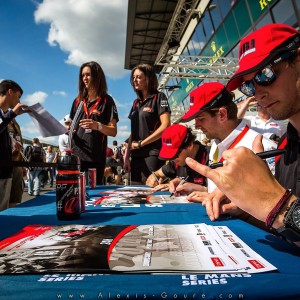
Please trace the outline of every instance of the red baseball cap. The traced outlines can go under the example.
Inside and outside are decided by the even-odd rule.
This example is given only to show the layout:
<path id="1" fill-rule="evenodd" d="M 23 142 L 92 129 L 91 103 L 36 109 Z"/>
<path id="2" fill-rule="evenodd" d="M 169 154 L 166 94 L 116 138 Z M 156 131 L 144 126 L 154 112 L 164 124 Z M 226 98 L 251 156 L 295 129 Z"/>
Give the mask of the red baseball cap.
<path id="1" fill-rule="evenodd" d="M 229 81 L 226 88 L 230 91 L 234 90 L 240 86 L 243 82 L 242 76 L 260 70 L 270 63 L 280 54 L 284 52 L 287 52 L 300 46 L 300 33 L 294 28 L 285 24 L 268 24 L 248 35 L 248 36 L 241 40 L 239 48 L 239 68 Z"/>
<path id="2" fill-rule="evenodd" d="M 190 106 L 188 111 L 181 117 L 180 122 L 187 122 L 194 119 L 203 111 L 218 107 L 220 107 L 233 99 L 233 95 L 229 92 L 224 85 L 218 82 L 208 82 L 210 83 L 205 83 L 198 87 L 193 90 L 190 94 Z"/>
<path id="3" fill-rule="evenodd" d="M 173 124 L 165 129 L 162 134 L 162 147 L 159 154 L 159 158 L 162 159 L 166 160 L 175 158 L 181 147 L 186 139 L 188 131 L 188 129 L 186 126 L 179 124 Z"/>

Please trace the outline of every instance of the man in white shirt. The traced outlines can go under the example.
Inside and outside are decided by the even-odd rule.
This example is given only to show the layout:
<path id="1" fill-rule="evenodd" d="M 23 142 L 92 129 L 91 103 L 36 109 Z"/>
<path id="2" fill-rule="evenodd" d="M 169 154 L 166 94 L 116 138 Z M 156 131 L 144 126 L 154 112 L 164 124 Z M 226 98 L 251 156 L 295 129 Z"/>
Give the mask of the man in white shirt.
<path id="1" fill-rule="evenodd" d="M 193 90 L 190 96 L 190 107 L 188 112 L 181 118 L 181 122 L 186 122 L 195 119 L 195 128 L 202 130 L 206 137 L 213 140 L 209 155 L 209 163 L 215 163 L 223 160 L 222 155 L 225 150 L 235 148 L 242 146 L 252 149 L 252 145 L 256 137 L 259 133 L 251 129 L 247 125 L 246 121 L 237 118 L 237 107 L 233 101 L 233 94 L 227 91 L 227 90 L 223 84 L 216 82 L 208 82 Z M 262 138 L 265 149 L 261 151 L 275 149 L 277 148 L 276 143 L 266 138 Z M 208 182 L 208 192 L 210 193 L 217 187 L 210 179 Z M 268 162 L 270 169 L 274 169 L 274 161 Z"/>
<path id="2" fill-rule="evenodd" d="M 267 110 L 257 103 L 254 96 L 245 99 L 239 106 L 238 114 L 238 118 L 247 120 L 248 124 L 251 128 L 259 133 L 261 133 L 264 137 L 272 139 L 277 142 L 286 131 L 287 127 L 282 120 L 274 120 L 271 116 L 267 111 Z M 257 114 L 250 116 L 245 116 L 247 109 L 251 106 L 257 106 Z"/>
<path id="3" fill-rule="evenodd" d="M 63 134 L 59 136 L 59 149 L 61 154 L 67 150 L 68 148 L 69 150 L 69 131 L 71 123 L 71 120 L 69 115 L 66 115 L 64 118 L 64 124 L 66 128 L 66 132 Z"/>
<path id="4" fill-rule="evenodd" d="M 50 144 L 47 148 L 46 155 L 46 163 L 50 163 L 55 162 L 54 160 L 56 156 L 56 154 L 53 150 L 53 148 Z M 53 186 L 53 184 L 55 173 L 55 168 L 51 167 L 49 167 L 47 171 L 48 173 L 49 171 L 49 180 L 50 188 L 54 187 Z"/>

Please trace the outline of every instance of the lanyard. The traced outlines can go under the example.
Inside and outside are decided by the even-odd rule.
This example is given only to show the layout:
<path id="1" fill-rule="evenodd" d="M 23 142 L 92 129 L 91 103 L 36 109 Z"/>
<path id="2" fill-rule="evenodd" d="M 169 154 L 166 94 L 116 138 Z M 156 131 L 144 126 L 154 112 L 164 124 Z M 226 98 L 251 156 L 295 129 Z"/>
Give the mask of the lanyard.
<path id="1" fill-rule="evenodd" d="M 248 131 L 249 129 L 250 128 L 246 125 L 242 131 L 236 138 L 233 142 L 227 149 L 228 150 L 234 148 L 242 139 Z M 219 161 L 220 162 L 222 162 L 224 159 L 222 156 Z"/>
<path id="2" fill-rule="evenodd" d="M 84 100 L 84 111 L 88 119 L 89 119 L 91 114 L 96 107 L 97 107 L 101 100 L 101 97 L 99 97 L 96 102 L 92 107 L 90 110 L 90 112 L 88 111 L 87 102 L 88 101 Z"/>

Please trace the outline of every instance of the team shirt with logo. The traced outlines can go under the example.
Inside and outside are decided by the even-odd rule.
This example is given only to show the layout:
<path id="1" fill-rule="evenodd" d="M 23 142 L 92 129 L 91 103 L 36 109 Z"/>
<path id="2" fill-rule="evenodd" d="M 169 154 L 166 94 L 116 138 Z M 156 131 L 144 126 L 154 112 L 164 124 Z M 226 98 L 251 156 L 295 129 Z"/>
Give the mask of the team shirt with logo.
<path id="1" fill-rule="evenodd" d="M 143 102 L 138 99 L 135 100 L 128 116 L 131 121 L 131 127 L 132 141 L 136 141 L 143 140 L 152 134 L 161 124 L 160 119 L 160 115 L 166 112 L 171 112 L 166 95 L 161 93 L 151 95 Z M 159 140 L 147 145 L 141 149 L 139 149 L 132 151 L 131 155 L 137 157 L 146 157 L 150 155 L 158 155 L 162 145 L 160 138 Z"/>
<path id="2" fill-rule="evenodd" d="M 75 131 L 72 136 L 72 149 L 75 155 L 77 155 L 81 160 L 89 162 L 97 162 L 105 164 L 106 151 L 107 143 L 107 136 L 103 134 L 97 130 L 93 130 L 87 133 L 83 128 L 76 124 Z M 94 107 L 95 101 L 91 103 L 87 102 L 87 109 L 89 113 L 91 119 L 106 125 L 113 119 L 119 120 L 118 115 L 117 109 L 113 99 L 110 95 L 106 95 L 99 103 L 96 107 Z M 78 106 L 77 99 L 75 99 L 72 106 L 70 114 L 70 118 L 73 119 L 76 112 Z M 88 118 L 83 108 L 79 115 L 79 120 Z"/>

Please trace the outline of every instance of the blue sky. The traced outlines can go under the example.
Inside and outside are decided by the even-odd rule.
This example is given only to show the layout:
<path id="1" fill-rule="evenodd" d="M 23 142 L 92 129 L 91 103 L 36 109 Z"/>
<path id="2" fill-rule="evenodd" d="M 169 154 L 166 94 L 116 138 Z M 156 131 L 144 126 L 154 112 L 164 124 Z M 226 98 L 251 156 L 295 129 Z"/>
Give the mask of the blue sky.
<path id="1" fill-rule="evenodd" d="M 78 92 L 78 75 L 80 64 L 92 60 L 99 62 L 106 75 L 109 93 L 113 96 L 116 102 L 119 114 L 118 131 L 116 138 L 109 137 L 109 146 L 115 138 L 120 144 L 129 136 L 130 124 L 127 116 L 135 96 L 129 81 L 130 71 L 124 69 L 128 1 L 124 0 L 19 0 L 0 1 L 1 52 L 0 59 L 0 79 L 12 79 L 19 83 L 25 91 L 20 101 L 30 105 L 39 102 L 58 120 L 62 121 L 63 117 L 69 113 L 71 105 Z M 29 138 L 41 137 L 28 114 L 16 117 L 24 136 Z M 57 143 L 57 137 L 49 137 L 41 140 Z"/>

